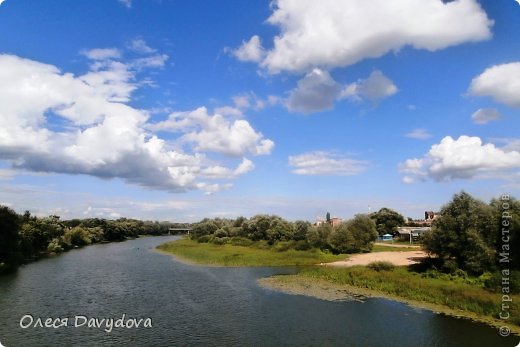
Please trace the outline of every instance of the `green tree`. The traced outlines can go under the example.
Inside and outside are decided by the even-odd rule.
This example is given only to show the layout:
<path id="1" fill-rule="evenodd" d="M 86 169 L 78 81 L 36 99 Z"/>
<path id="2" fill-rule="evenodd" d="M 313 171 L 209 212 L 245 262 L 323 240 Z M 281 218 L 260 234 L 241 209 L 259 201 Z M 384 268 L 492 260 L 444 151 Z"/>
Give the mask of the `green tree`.
<path id="1" fill-rule="evenodd" d="M 364 214 L 358 214 L 352 219 L 341 224 L 335 229 L 331 233 L 328 239 L 328 243 L 335 252 L 344 253 L 365 252 L 369 252 L 372 248 L 374 242 L 377 238 L 377 233 L 375 224 L 371 218 Z"/>
<path id="2" fill-rule="evenodd" d="M 375 222 L 377 231 L 379 235 L 383 235 L 387 233 L 396 234 L 398 226 L 402 226 L 405 224 L 405 220 L 403 216 L 397 212 L 391 209 L 383 207 L 377 212 L 370 214 L 370 218 Z"/>
<path id="3" fill-rule="evenodd" d="M 293 239 L 297 241 L 304 240 L 305 240 L 308 231 L 311 226 L 310 222 L 304 221 L 299 220 L 295 222 L 294 223 L 294 232 Z"/>
<path id="4" fill-rule="evenodd" d="M 453 196 L 451 201 L 442 208 L 440 212 L 441 216 L 433 222 L 431 232 L 424 234 L 423 243 L 425 249 L 445 261 L 451 259 L 455 260 L 459 268 L 475 274 L 479 274 L 493 266 L 496 255 L 495 249 L 491 243 L 493 238 L 496 234 L 496 213 L 492 207 L 464 192 L 462 192 Z"/>
<path id="5" fill-rule="evenodd" d="M 323 249 L 328 249 L 328 244 L 327 240 L 333 229 L 331 225 L 327 223 L 324 223 L 318 226 L 312 226 L 308 229 L 307 236 L 307 240 L 308 244 L 312 247 Z"/>
<path id="6" fill-rule="evenodd" d="M 20 218 L 13 210 L 5 206 L 0 206 L 0 273 L 9 269 L 15 266 L 18 260 L 19 250 L 19 224 Z"/>

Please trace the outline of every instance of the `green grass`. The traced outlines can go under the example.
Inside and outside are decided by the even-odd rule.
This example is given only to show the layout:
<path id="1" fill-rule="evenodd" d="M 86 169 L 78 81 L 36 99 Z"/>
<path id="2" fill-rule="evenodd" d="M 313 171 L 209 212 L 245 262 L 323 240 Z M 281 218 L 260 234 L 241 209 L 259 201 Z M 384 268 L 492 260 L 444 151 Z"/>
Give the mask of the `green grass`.
<path id="1" fill-rule="evenodd" d="M 403 299 L 407 301 L 425 303 L 454 310 L 459 310 L 472 313 L 477 316 L 497 319 L 500 311 L 501 299 L 501 294 L 490 292 L 478 285 L 449 280 L 444 278 L 429 278 L 409 270 L 405 267 L 398 267 L 385 271 L 375 271 L 367 267 L 358 266 L 349 268 L 314 267 L 302 269 L 295 277 L 295 281 L 299 277 L 308 279 L 325 280 L 337 284 L 362 288 L 379 292 L 394 298 Z M 506 323 L 520 325 L 520 307 L 517 303 L 520 297 L 512 294 L 513 300 L 512 307 L 510 311 L 511 316 Z"/>
<path id="2" fill-rule="evenodd" d="M 344 254 L 335 255 L 315 249 L 303 251 L 299 251 L 292 249 L 282 251 L 277 250 L 275 246 L 271 247 L 264 242 L 259 242 L 253 243 L 250 247 L 238 246 L 229 244 L 221 245 L 217 245 L 209 243 L 199 243 L 193 240 L 187 239 L 182 239 L 159 245 L 157 248 L 162 251 L 170 253 L 182 260 L 199 264 L 231 266 L 280 266 L 303 265 L 313 265 L 325 262 L 329 262 L 346 259 L 348 256 Z"/>
<path id="3" fill-rule="evenodd" d="M 390 246 L 378 245 L 377 244 L 373 246 L 372 252 L 392 252 L 411 251 L 416 251 L 420 250 L 419 248 L 407 247 L 394 247 Z"/>

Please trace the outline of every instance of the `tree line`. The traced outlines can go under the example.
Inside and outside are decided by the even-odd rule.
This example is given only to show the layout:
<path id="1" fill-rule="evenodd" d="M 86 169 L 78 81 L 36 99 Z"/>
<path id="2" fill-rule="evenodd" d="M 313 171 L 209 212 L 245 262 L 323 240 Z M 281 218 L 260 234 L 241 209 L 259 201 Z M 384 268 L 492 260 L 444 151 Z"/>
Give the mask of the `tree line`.
<path id="1" fill-rule="evenodd" d="M 225 219 L 219 218 L 205 219 L 193 226 L 190 234 L 192 239 L 202 242 L 211 242 L 217 244 L 251 245 L 254 241 L 264 241 L 269 245 L 278 245 L 280 249 L 287 248 L 293 248 L 297 250 L 307 250 L 313 248 L 339 253 L 367 252 L 371 250 L 374 242 L 377 238 L 376 224 L 368 215 L 358 214 L 353 218 L 333 228 L 330 223 L 323 223 L 317 226 L 302 220 L 290 222 L 278 216 L 272 215 L 257 215 L 250 218 L 240 217 L 236 219 Z"/>
<path id="2" fill-rule="evenodd" d="M 27 210 L 22 216 L 6 206 L 0 206 L 0 274 L 14 269 L 19 265 L 46 255 L 54 253 L 60 253 L 70 249 L 85 246 L 91 244 L 103 242 L 121 241 L 130 238 L 134 238 L 140 235 L 162 235 L 168 233 L 170 227 L 180 226 L 169 222 L 145 221 L 123 218 L 115 220 L 109 220 L 97 218 L 61 220 L 59 216 L 52 216 L 41 218 L 32 215 Z"/>

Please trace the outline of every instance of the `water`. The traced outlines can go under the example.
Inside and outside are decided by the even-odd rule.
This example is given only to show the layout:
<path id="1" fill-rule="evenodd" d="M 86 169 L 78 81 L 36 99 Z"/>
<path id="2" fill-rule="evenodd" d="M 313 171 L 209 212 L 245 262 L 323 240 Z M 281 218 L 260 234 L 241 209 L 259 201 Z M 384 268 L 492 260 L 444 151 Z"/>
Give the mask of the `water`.
<path id="1" fill-rule="evenodd" d="M 79 250 L 74 250 L 57 257 L 41 260 L 23 267 L 17 273 L 0 278 L 0 341 L 5 347 L 23 346 L 305 346 L 515 346 L 520 338 L 512 337 L 506 339 L 499 336 L 497 329 L 481 324 L 436 314 L 383 299 L 371 299 L 364 303 L 354 302 L 329 302 L 307 297 L 283 294 L 259 287 L 255 279 L 275 274 L 294 273 L 295 268 L 227 268 L 192 266 L 175 261 L 171 257 L 153 251 L 156 245 L 176 238 L 171 236 L 142 238 L 126 242 L 90 246 Z M 127 318 L 152 318 L 152 328 L 116 328 L 106 333 L 103 328 L 74 327 L 74 316 L 119 319 L 124 313 Z M 57 328 L 32 327 L 24 329 L 20 327 L 20 319 L 27 314 L 37 317 L 69 318 L 68 326 Z"/>

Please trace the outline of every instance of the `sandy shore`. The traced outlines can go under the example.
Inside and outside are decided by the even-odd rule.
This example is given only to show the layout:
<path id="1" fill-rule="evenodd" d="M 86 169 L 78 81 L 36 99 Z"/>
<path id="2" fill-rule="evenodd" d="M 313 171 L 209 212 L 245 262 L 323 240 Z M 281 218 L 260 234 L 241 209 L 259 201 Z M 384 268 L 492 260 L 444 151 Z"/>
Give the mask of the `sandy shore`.
<path id="1" fill-rule="evenodd" d="M 429 257 L 426 252 L 418 250 L 413 251 L 393 252 L 377 252 L 361 254 L 351 255 L 348 259 L 329 263 L 323 263 L 319 265 L 342 267 L 346 267 L 360 265 L 367 265 L 370 263 L 378 261 L 387 261 L 397 266 L 404 266 L 414 264 L 420 262 L 424 258 Z"/>

